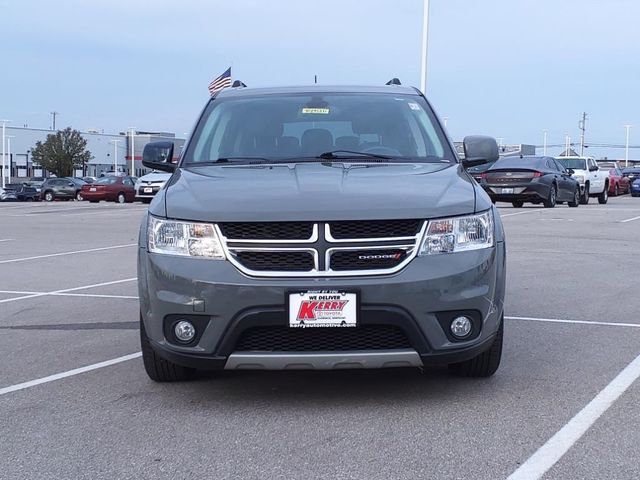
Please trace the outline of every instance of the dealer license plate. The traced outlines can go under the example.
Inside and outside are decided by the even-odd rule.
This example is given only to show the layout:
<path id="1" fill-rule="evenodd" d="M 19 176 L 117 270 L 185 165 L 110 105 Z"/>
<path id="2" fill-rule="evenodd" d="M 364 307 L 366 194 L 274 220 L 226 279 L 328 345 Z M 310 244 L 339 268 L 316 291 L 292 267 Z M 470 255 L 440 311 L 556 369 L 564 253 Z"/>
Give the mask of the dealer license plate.
<path id="1" fill-rule="evenodd" d="M 514 189 L 512 188 L 502 188 L 502 194 L 512 194 L 514 193 Z"/>
<path id="2" fill-rule="evenodd" d="M 91 192 L 94 192 L 98 190 L 94 187 L 92 187 L 88 190 Z"/>
<path id="3" fill-rule="evenodd" d="M 315 327 L 355 327 L 357 323 L 357 294 L 337 291 L 321 290 L 323 291 L 311 291 L 289 294 L 289 326 L 294 328 Z"/>
<path id="4" fill-rule="evenodd" d="M 153 191 L 153 189 L 149 187 L 147 187 L 143 189 L 144 193 L 152 193 Z"/>

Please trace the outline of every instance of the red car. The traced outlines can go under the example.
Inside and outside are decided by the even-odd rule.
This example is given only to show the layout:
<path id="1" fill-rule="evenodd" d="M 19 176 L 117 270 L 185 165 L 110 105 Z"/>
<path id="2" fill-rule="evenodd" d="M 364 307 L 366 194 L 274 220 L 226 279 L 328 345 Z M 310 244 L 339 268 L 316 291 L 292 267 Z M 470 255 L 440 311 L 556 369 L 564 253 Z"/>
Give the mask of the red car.
<path id="1" fill-rule="evenodd" d="M 629 178 L 623 176 L 622 171 L 619 167 L 609 168 L 609 194 L 612 196 L 616 196 L 622 194 L 629 193 L 631 183 Z M 607 167 L 599 167 L 606 172 Z"/>
<path id="2" fill-rule="evenodd" d="M 94 203 L 96 203 L 102 200 L 109 201 L 114 201 L 118 203 L 133 202 L 135 198 L 134 180 L 128 176 L 107 176 L 99 179 L 93 183 L 82 186 L 81 193 L 82 199 Z"/>

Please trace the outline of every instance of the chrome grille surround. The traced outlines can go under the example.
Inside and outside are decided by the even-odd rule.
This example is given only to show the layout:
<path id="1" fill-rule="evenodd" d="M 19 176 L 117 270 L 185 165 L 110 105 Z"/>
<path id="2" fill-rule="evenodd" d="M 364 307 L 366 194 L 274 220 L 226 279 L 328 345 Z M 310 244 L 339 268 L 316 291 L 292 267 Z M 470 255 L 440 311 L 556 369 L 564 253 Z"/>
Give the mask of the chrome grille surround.
<path id="1" fill-rule="evenodd" d="M 218 225 L 214 225 L 227 258 L 239 271 L 248 276 L 255 277 L 328 277 L 368 276 L 393 274 L 403 269 L 417 256 L 420 244 L 427 226 L 428 221 L 420 221 L 415 236 L 373 238 L 335 239 L 331 234 L 331 222 L 314 222 L 312 234 L 308 239 L 300 240 L 270 240 L 236 239 L 225 237 Z M 314 268 L 310 270 L 300 271 L 255 270 L 242 263 L 237 253 L 250 251 L 259 252 L 307 252 L 314 257 Z M 336 252 L 353 251 L 364 250 L 371 251 L 374 256 L 376 251 L 401 250 L 406 253 L 398 264 L 390 268 L 347 269 L 331 270 L 331 258 Z"/>

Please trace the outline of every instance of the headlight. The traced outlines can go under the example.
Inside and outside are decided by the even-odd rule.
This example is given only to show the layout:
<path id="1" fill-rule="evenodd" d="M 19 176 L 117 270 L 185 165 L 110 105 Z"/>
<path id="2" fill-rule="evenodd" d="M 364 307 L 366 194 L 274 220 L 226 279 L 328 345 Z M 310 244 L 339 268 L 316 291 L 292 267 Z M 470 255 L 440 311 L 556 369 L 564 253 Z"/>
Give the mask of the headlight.
<path id="1" fill-rule="evenodd" d="M 572 177 L 580 183 L 585 183 L 585 176 L 581 175 L 575 175 Z"/>
<path id="2" fill-rule="evenodd" d="M 139 189 L 141 185 L 140 181 L 136 181 L 134 187 L 135 190 L 138 190 Z"/>
<path id="3" fill-rule="evenodd" d="M 489 210 L 480 214 L 429 221 L 425 235 L 420 248 L 419 255 L 460 252 L 488 248 L 494 246 L 494 224 L 492 211 Z"/>
<path id="4" fill-rule="evenodd" d="M 183 256 L 200 257 L 218 260 L 225 260 L 225 255 L 213 224 L 185 222 L 161 219 L 149 215 L 148 226 L 148 247 L 150 252 L 155 253 Z"/>

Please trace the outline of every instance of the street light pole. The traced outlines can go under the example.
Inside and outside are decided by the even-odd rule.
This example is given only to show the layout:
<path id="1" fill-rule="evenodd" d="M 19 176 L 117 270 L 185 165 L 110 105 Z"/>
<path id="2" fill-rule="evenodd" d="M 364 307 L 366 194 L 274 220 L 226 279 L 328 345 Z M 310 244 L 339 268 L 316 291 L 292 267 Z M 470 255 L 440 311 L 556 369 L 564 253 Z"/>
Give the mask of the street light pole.
<path id="1" fill-rule="evenodd" d="M 128 128 L 132 131 L 130 132 L 131 138 L 131 145 L 130 149 L 131 153 L 131 170 L 130 175 L 132 176 L 136 176 L 135 171 L 135 146 L 134 142 L 135 136 L 135 127 L 130 127 Z"/>
<path id="2" fill-rule="evenodd" d="M 423 15 L 422 43 L 421 73 L 421 87 L 422 93 L 426 95 L 427 69 L 427 61 L 428 39 L 429 13 L 429 0 L 424 0 Z"/>
<path id="3" fill-rule="evenodd" d="M 120 140 L 113 140 L 112 142 L 114 145 L 114 175 L 117 174 L 117 145 Z"/>
<path id="4" fill-rule="evenodd" d="M 2 123 L 2 170 L 1 175 L 2 177 L 1 182 L 2 188 L 4 188 L 6 183 L 5 182 L 5 175 L 6 170 L 5 165 L 5 137 L 6 139 L 5 131 L 6 123 L 10 123 L 10 120 L 0 120 Z"/>
<path id="5" fill-rule="evenodd" d="M 543 155 L 546 156 L 547 154 L 547 130 L 543 130 Z"/>
<path id="6" fill-rule="evenodd" d="M 625 167 L 628 167 L 629 153 L 629 146 L 630 128 L 633 126 L 629 124 L 625 125 L 624 126 L 626 130 L 626 134 L 625 155 Z"/>
<path id="7" fill-rule="evenodd" d="M 10 184 L 11 177 L 10 172 L 11 174 L 11 138 L 15 137 L 11 135 L 7 135 L 6 137 L 7 141 L 7 147 L 8 165 L 8 169 L 9 175 L 6 176 L 9 177 L 9 182 Z"/>

